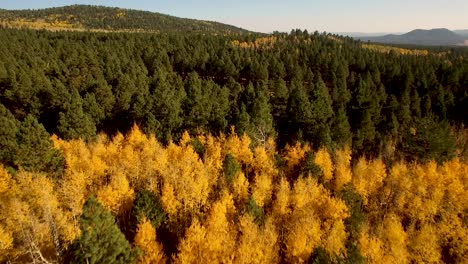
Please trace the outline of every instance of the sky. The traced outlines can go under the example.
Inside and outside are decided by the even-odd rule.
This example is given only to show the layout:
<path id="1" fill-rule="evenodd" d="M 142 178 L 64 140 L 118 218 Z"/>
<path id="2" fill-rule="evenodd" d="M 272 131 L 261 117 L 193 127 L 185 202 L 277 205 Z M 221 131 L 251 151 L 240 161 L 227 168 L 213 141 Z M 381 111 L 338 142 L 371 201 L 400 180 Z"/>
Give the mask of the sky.
<path id="1" fill-rule="evenodd" d="M 74 4 L 90 4 L 152 11 L 181 17 L 216 21 L 233 25 L 257 32 L 289 31 L 297 28 L 323 32 L 362 32 L 366 33 L 377 32 L 407 32 L 414 29 L 449 28 L 453 30 L 458 29 L 468 29 L 468 0 L 228 0 L 152 0 L 11 0 L 0 0 L 0 8 L 7 9 L 34 9 L 69 5 Z"/>

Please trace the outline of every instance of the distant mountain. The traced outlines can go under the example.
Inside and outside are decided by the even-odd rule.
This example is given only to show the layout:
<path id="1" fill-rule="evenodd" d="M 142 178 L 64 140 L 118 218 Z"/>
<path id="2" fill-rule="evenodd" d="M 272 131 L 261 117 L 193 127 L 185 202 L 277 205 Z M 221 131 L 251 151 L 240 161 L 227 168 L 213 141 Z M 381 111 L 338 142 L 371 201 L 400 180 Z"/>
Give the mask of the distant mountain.
<path id="1" fill-rule="evenodd" d="M 468 38 L 468 29 L 464 29 L 466 30 L 454 30 L 455 33 Z"/>
<path id="2" fill-rule="evenodd" d="M 84 5 L 74 5 L 68 6 L 35 10 L 8 10 L 0 9 L 0 25 L 4 27 L 44 29 L 53 30 L 96 31 L 117 31 L 140 32 L 198 32 L 230 34 L 231 33 L 245 33 L 249 31 L 237 27 L 216 22 L 180 18 L 168 15 L 146 11 L 142 11 L 108 7 Z"/>
<path id="3" fill-rule="evenodd" d="M 394 44 L 404 44 L 419 45 L 446 46 L 463 45 L 468 38 L 458 34 L 454 32 L 444 28 L 436 29 L 427 30 L 417 29 L 412 31 L 405 34 L 399 35 L 392 34 L 378 37 L 360 37 L 361 40 L 381 43 Z"/>
<path id="4" fill-rule="evenodd" d="M 389 32 L 351 32 L 332 32 L 335 34 L 339 35 L 352 37 L 356 38 L 360 38 L 375 37 L 381 36 L 385 35 L 390 34 Z M 392 34 L 398 34 L 400 33 L 390 33 Z"/>

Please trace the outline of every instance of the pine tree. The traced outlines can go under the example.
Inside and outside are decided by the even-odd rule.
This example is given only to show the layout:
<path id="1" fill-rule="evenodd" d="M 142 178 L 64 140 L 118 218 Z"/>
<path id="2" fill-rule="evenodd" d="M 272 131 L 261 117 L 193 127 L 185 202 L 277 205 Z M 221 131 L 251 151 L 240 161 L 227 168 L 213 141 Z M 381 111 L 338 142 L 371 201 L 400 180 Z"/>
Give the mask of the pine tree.
<path id="1" fill-rule="evenodd" d="M 19 123 L 14 117 L 9 110 L 5 108 L 1 103 L 0 106 L 0 123 L 2 124 L 0 127 L 0 162 L 7 165 L 13 165 L 15 157 L 15 153 L 17 148 L 16 135 L 19 127 Z"/>
<path id="2" fill-rule="evenodd" d="M 29 114 L 21 124 L 16 137 L 18 146 L 16 156 L 15 165 L 29 171 L 44 171 L 51 172 L 57 175 L 60 175 L 63 169 L 63 157 L 54 147 L 45 128 L 32 116 Z"/>
<path id="3" fill-rule="evenodd" d="M 104 209 L 94 197 L 90 197 L 83 206 L 83 212 L 79 220 L 80 228 L 82 232 L 81 236 L 76 240 L 72 246 L 72 254 L 73 262 L 78 263 L 88 263 L 92 264 L 103 263 L 133 263 L 138 256 L 138 251 L 131 248 L 131 246 L 117 226 L 113 217 L 110 212 Z"/>
<path id="4" fill-rule="evenodd" d="M 89 139 L 96 134 L 96 129 L 95 125 L 91 116 L 84 112 L 83 109 L 82 99 L 76 89 L 72 91 L 72 95 L 68 109 L 64 112 L 61 112 L 59 116 L 58 127 L 57 125 L 58 130 L 62 136 L 66 139 L 72 139 L 81 137 L 85 139 Z"/>

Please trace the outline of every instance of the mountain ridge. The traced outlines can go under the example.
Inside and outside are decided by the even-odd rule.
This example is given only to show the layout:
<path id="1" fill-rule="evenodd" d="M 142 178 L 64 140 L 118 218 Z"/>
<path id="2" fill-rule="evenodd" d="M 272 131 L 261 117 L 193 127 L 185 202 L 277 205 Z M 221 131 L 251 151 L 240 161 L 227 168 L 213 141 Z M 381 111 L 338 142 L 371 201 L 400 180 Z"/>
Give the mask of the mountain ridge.
<path id="1" fill-rule="evenodd" d="M 416 29 L 404 34 L 399 35 L 397 34 L 390 34 L 382 36 L 374 37 L 359 37 L 360 40 L 380 43 L 393 44 L 405 44 L 416 45 L 439 46 L 448 46 L 465 45 L 468 38 L 458 34 L 445 28 L 437 28 L 428 30 L 422 29 Z"/>
<path id="2" fill-rule="evenodd" d="M 251 31 L 234 26 L 218 22 L 177 17 L 157 12 L 92 5 L 67 5 L 69 6 L 56 7 L 41 9 L 30 9 L 14 10 L 0 9 L 0 25 L 4 27 L 15 28 L 24 28 L 54 30 L 81 31 L 102 31 L 151 32 L 192 32 L 215 33 L 229 34 L 252 33 Z"/>

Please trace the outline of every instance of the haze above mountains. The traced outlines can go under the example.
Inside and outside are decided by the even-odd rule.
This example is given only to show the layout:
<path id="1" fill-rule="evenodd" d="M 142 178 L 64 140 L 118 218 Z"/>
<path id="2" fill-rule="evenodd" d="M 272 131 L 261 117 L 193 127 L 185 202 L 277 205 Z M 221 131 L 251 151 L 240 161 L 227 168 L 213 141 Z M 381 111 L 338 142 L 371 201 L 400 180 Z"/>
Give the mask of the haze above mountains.
<path id="1" fill-rule="evenodd" d="M 201 32 L 230 34 L 235 33 L 253 33 L 238 27 L 216 22 L 192 19 L 181 18 L 153 12 L 99 6 L 77 5 L 70 6 L 33 10 L 8 10 L 0 9 L 0 24 L 4 27 L 80 31 L 116 31 L 139 32 Z M 377 33 L 341 32 L 335 34 L 346 35 L 360 40 L 380 43 L 437 46 L 468 46 L 468 29 L 451 31 L 444 28 L 426 30 L 417 29 L 407 33 L 395 33 L 391 34 Z"/>

